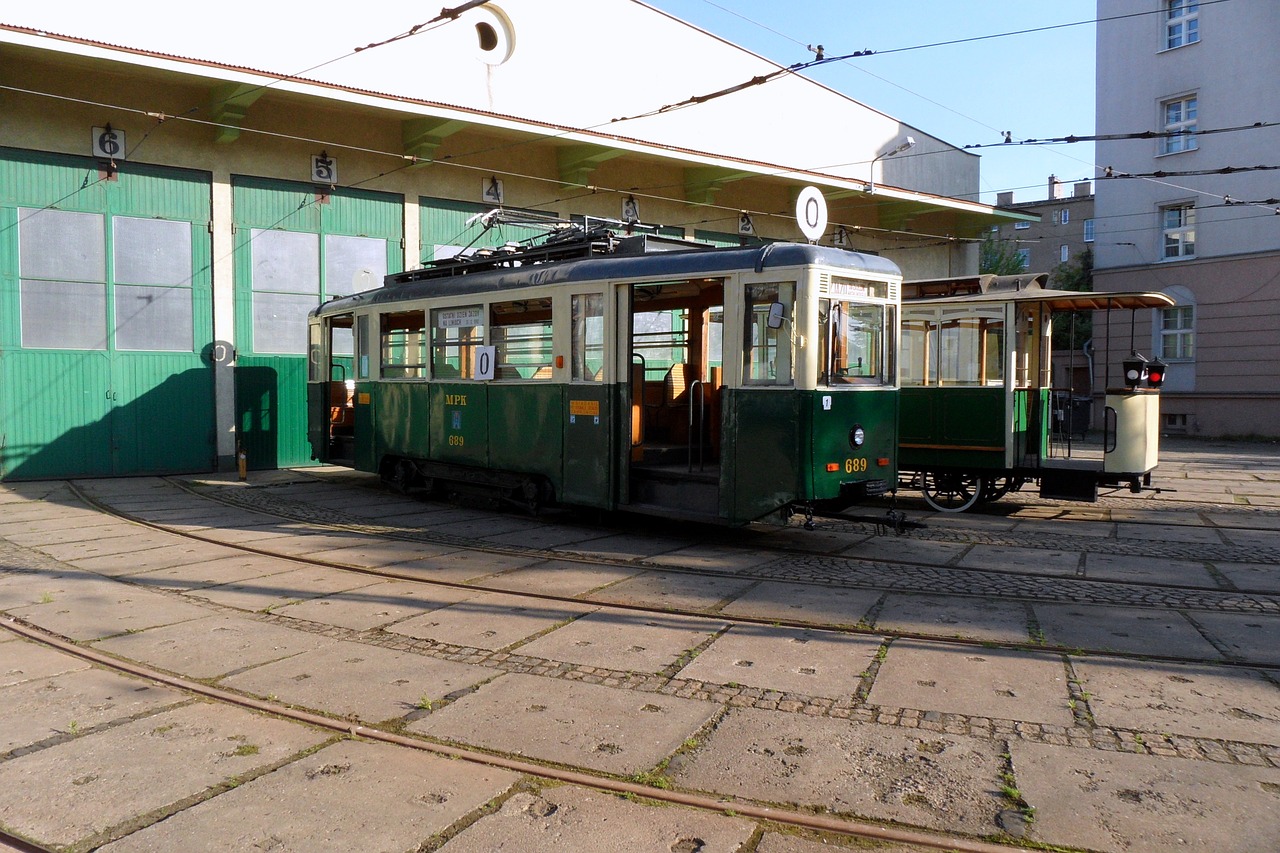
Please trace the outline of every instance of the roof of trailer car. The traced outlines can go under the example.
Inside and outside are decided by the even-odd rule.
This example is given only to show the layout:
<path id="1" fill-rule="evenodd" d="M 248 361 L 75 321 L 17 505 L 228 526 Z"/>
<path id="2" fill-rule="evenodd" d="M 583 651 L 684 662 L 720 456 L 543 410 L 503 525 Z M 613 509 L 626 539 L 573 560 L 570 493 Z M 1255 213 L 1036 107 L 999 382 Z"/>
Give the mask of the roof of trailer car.
<path id="1" fill-rule="evenodd" d="M 457 275 L 417 279 L 425 270 L 412 270 L 387 276 L 383 287 L 332 300 L 313 310 L 312 314 L 354 309 L 362 306 L 441 296 L 492 293 L 514 288 L 590 281 L 707 276 L 745 270 L 761 270 L 809 264 L 845 270 L 852 275 L 867 274 L 879 277 L 898 277 L 902 274 L 896 264 L 886 258 L 827 246 L 795 243 L 773 243 L 754 247 L 699 248 L 632 254 L 607 254 L 549 263 L 488 269 Z"/>
<path id="2" fill-rule="evenodd" d="M 1056 311 L 1161 308 L 1174 305 L 1176 301 L 1164 293 L 1133 291 L 1072 291 L 1046 288 L 1049 276 L 1046 272 L 1001 276 L 990 274 L 944 279 L 922 280 L 903 283 L 903 307 L 922 305 L 963 305 L 1014 302 L 1043 304 Z"/>

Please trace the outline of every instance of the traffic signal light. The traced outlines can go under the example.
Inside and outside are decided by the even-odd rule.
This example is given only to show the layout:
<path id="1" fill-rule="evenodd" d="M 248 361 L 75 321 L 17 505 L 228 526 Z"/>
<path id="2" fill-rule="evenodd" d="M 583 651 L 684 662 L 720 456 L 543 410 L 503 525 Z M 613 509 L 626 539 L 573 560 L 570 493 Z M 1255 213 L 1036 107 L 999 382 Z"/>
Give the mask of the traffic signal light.
<path id="1" fill-rule="evenodd" d="M 1152 361 L 1147 366 L 1147 374 L 1146 379 L 1148 387 L 1154 389 L 1160 389 L 1164 380 L 1167 367 L 1164 363 L 1157 361 Z"/>

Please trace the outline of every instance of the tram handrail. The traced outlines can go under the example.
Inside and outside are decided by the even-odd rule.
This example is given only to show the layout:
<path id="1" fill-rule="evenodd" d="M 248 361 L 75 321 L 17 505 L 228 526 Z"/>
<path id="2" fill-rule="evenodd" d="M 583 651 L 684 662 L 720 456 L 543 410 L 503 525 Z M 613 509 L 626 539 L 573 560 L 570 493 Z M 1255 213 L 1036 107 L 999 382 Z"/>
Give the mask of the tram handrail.
<path id="1" fill-rule="evenodd" d="M 1116 451 L 1118 436 L 1118 431 L 1116 427 L 1117 419 L 1117 412 L 1115 408 L 1110 406 L 1104 406 L 1103 431 L 1103 450 L 1104 454 Z"/>
<path id="2" fill-rule="evenodd" d="M 697 428 L 699 472 L 704 470 L 704 452 L 705 444 L 702 434 L 702 429 L 705 418 L 705 384 L 701 379 L 696 379 L 689 385 L 689 402 L 687 448 L 687 470 L 692 473 L 693 467 L 693 442 L 695 433 L 694 426 L 694 403 L 695 393 L 699 404 L 698 409 Z"/>

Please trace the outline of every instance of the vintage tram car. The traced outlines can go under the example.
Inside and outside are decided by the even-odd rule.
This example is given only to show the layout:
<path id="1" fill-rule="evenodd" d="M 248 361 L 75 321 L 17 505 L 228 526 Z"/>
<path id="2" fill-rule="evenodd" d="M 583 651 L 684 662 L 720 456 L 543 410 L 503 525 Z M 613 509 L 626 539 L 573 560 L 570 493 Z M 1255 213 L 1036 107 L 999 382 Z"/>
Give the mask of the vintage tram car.
<path id="1" fill-rule="evenodd" d="M 1125 488 L 1136 493 L 1149 486 L 1158 461 L 1159 394 L 1158 381 L 1147 382 L 1142 369 L 1107 387 L 1103 408 L 1101 453 L 1070 445 L 1072 432 L 1085 429 L 1088 415 L 1070 410 L 1080 398 L 1071 388 L 1054 389 L 1051 359 L 1053 317 L 1082 311 L 1105 312 L 1169 307 L 1174 301 L 1161 293 L 1064 291 L 1045 288 L 1047 275 L 985 275 L 906 283 L 903 287 L 899 459 L 903 486 L 920 490 L 929 506 L 942 512 L 962 512 L 1034 480 L 1042 497 L 1096 502 L 1100 488 Z"/>
<path id="2" fill-rule="evenodd" d="M 833 512 L 897 487 L 897 360 L 901 274 L 887 259 L 829 247 L 787 243 L 716 249 L 651 236 L 579 231 L 560 235 L 536 247 L 487 251 L 388 276 L 380 288 L 327 302 L 309 315 L 309 436 L 315 460 L 377 473 L 396 488 L 450 494 L 485 493 L 534 509 L 549 502 L 735 525 L 795 511 Z"/>

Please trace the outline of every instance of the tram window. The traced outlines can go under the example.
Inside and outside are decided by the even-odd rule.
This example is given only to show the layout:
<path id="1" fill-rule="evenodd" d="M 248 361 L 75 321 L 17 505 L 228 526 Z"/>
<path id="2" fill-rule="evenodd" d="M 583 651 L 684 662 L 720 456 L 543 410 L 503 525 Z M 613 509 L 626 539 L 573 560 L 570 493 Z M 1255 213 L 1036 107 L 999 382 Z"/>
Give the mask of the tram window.
<path id="1" fill-rule="evenodd" d="M 576 294 L 571 297 L 572 319 L 571 362 L 572 371 L 571 378 L 575 381 L 600 381 L 604 362 L 604 298 L 602 294 Z"/>
<path id="2" fill-rule="evenodd" d="M 484 313 L 482 305 L 432 309 L 432 375 L 437 378 L 470 378 L 474 372 L 475 349 L 484 344 Z"/>
<path id="3" fill-rule="evenodd" d="M 689 363 L 688 312 L 684 309 L 667 310 L 635 313 L 633 319 L 634 350 L 644 358 L 646 367 L 646 380 L 661 380 L 673 364 Z"/>
<path id="4" fill-rule="evenodd" d="M 745 289 L 745 312 L 743 383 L 751 385 L 789 385 L 793 382 L 790 321 L 794 314 L 794 283 L 749 284 Z M 779 309 L 783 318 L 782 325 L 772 325 L 770 319 Z"/>
<path id="5" fill-rule="evenodd" d="M 867 385 L 890 384 L 894 381 L 886 345 L 886 307 L 878 304 L 863 304 L 823 299 L 819 304 L 820 347 L 824 368 L 819 378 L 820 384 L 835 385 Z"/>
<path id="6" fill-rule="evenodd" d="M 1003 358 L 1004 324 L 1001 310 L 976 311 L 972 309 L 944 310 L 942 312 L 937 346 L 938 360 L 938 378 L 942 385 L 1002 385 L 1004 380 L 1004 362 Z"/>
<path id="7" fill-rule="evenodd" d="M 496 378 L 501 379 L 521 379 L 547 381 L 552 378 L 553 345 L 551 298 L 537 298 L 492 303 L 490 307 L 491 342 L 495 348 Z"/>
<path id="8" fill-rule="evenodd" d="M 382 314 L 380 320 L 381 377 L 385 379 L 417 379 L 426 377 L 426 344 L 425 311 L 418 310 Z"/>

